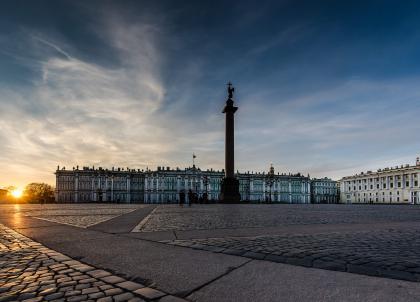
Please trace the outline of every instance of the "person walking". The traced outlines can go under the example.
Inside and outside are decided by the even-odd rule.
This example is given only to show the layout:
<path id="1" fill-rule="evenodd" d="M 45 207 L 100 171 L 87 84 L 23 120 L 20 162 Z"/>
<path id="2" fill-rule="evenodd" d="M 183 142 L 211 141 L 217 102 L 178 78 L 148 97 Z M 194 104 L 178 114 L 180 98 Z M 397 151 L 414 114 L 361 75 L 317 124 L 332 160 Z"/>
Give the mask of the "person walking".
<path id="1" fill-rule="evenodd" d="M 185 202 L 185 193 L 182 189 L 182 191 L 180 191 L 179 196 L 179 204 L 182 208 Z"/>
<path id="2" fill-rule="evenodd" d="M 190 207 L 194 199 L 194 194 L 191 189 L 188 191 L 188 204 Z"/>

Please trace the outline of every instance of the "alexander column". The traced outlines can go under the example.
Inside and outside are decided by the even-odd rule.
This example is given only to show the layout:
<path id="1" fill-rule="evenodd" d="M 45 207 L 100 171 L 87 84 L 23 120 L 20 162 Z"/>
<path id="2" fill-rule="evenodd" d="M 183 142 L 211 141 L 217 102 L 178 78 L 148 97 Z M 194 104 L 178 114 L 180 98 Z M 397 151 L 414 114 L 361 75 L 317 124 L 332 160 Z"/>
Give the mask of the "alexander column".
<path id="1" fill-rule="evenodd" d="M 234 89 L 229 81 L 227 90 L 228 92 L 228 99 L 225 106 L 223 111 L 226 115 L 225 136 L 225 176 L 222 181 L 221 192 L 221 203 L 236 203 L 240 201 L 239 186 L 239 181 L 235 178 L 234 165 L 234 115 L 238 108 L 234 106 L 233 95 Z"/>

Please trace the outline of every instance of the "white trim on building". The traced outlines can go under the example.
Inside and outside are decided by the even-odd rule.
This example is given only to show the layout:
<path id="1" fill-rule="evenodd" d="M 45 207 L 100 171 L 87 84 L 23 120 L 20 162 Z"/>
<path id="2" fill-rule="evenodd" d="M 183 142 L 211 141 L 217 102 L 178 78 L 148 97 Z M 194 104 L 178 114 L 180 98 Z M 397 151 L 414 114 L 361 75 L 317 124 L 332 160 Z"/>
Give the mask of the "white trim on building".
<path id="1" fill-rule="evenodd" d="M 340 180 L 341 203 L 385 203 L 420 204 L 420 162 L 417 158 L 416 165 L 412 166 L 408 165 L 391 168 L 380 169 L 375 172 L 370 171 L 352 176 L 345 177 Z"/>

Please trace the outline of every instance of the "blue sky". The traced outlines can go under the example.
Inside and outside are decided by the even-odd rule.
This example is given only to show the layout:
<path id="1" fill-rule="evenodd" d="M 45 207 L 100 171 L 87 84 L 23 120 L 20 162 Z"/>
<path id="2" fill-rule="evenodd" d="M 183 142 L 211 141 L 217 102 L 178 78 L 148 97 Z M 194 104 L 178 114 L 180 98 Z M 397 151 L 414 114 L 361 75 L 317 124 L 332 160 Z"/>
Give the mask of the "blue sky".
<path id="1" fill-rule="evenodd" d="M 262 1 L 93 1 L 1 1 L 0 8 L 0 159 L 1 166 L 0 185 L 22 185 L 31 181 L 54 182 L 53 172 L 57 165 L 68 167 L 90 165 L 109 167 L 154 168 L 159 165 L 178 167 L 191 166 L 191 153 L 196 153 L 199 167 L 222 169 L 224 165 L 224 117 L 221 112 L 226 98 L 226 82 L 233 81 L 236 90 L 235 100 L 239 108 L 236 117 L 236 167 L 241 171 L 265 171 L 272 162 L 278 172 L 300 172 L 317 177 L 329 176 L 335 179 L 363 171 L 414 162 L 420 151 L 420 18 L 420 4 L 416 1 Z"/>

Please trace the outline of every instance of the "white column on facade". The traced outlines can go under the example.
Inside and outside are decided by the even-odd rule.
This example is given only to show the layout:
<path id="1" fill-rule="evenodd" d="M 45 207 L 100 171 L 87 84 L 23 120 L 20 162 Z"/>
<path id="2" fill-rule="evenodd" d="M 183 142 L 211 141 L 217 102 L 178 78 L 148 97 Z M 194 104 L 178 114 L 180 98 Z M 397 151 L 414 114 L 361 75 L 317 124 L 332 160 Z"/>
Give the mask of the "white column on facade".
<path id="1" fill-rule="evenodd" d="M 79 196 L 78 192 L 79 188 L 79 178 L 77 173 L 74 178 L 74 193 L 75 191 L 74 197 L 74 201 L 77 202 L 79 201 L 78 194 Z"/>
<path id="2" fill-rule="evenodd" d="M 290 178 L 288 182 L 289 188 L 289 203 L 292 203 L 292 192 L 291 181 Z"/>
<path id="3" fill-rule="evenodd" d="M 103 201 L 107 202 L 108 200 L 107 192 L 108 190 L 108 177 L 105 173 L 104 178 L 104 184 L 103 197 Z"/>
<path id="4" fill-rule="evenodd" d="M 95 181 L 93 174 L 90 178 L 91 182 L 91 191 L 90 196 L 91 194 L 91 200 L 94 201 L 95 201 L 95 197 L 94 186 L 94 179 Z"/>
<path id="5" fill-rule="evenodd" d="M 56 181 L 55 192 L 54 191 L 55 195 L 55 201 L 57 202 L 61 202 L 60 197 L 59 192 L 60 194 L 60 189 L 59 184 L 60 186 L 59 177 L 59 172 L 57 167 L 56 177 Z"/>
<path id="6" fill-rule="evenodd" d="M 307 192 L 306 190 L 307 198 L 307 202 L 309 203 L 311 202 L 310 197 L 311 199 L 310 195 L 311 187 L 310 187 L 311 185 L 309 180 L 307 183 Z"/>
<path id="7" fill-rule="evenodd" d="M 126 202 L 130 203 L 131 201 L 131 178 L 129 174 L 126 179 L 126 193 L 127 191 L 126 198 Z"/>
<path id="8" fill-rule="evenodd" d="M 111 179 L 111 201 L 114 201 L 114 177 L 112 174 Z"/>
<path id="9" fill-rule="evenodd" d="M 265 179 L 263 179 L 262 186 L 262 198 L 264 202 L 266 198 L 266 190 Z"/>
<path id="10" fill-rule="evenodd" d="M 305 198 L 306 200 L 305 196 L 306 197 L 304 190 L 305 192 L 304 187 L 304 181 L 302 181 L 301 184 L 301 192 L 300 196 L 301 194 L 301 199 L 303 203 L 307 203 L 306 202 Z"/>
<path id="11" fill-rule="evenodd" d="M 148 179 L 148 175 L 145 175 L 143 180 L 144 182 L 143 187 L 144 185 L 144 196 L 143 198 L 145 203 L 149 202 L 148 201 L 148 183 L 147 185 Z"/>
<path id="12" fill-rule="evenodd" d="M 176 178 L 177 184 L 177 192 L 176 190 L 177 194 L 176 198 L 179 202 L 180 201 L 179 198 L 180 198 L 179 195 L 181 189 L 180 188 L 180 177 L 178 177 Z"/>

